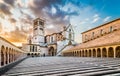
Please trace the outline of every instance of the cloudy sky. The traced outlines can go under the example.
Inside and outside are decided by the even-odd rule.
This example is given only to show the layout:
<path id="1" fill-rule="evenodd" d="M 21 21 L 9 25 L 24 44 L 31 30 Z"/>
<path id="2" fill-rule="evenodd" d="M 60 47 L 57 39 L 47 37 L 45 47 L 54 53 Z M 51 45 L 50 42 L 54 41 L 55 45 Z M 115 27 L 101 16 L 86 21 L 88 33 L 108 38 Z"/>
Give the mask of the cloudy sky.
<path id="1" fill-rule="evenodd" d="M 68 26 L 68 24 L 72 24 L 75 31 L 75 41 L 79 43 L 81 42 L 81 35 L 80 33 L 87 30 L 100 25 L 101 24 L 102 24 L 120 17 L 120 0 L 0 0 L 0 36 L 3 37 L 13 43 L 17 45 L 17 46 L 22 44 L 20 43 L 25 43 L 27 40 L 27 36 L 28 38 L 29 34 L 32 34 L 32 29 L 33 25 L 32 22 L 34 19 L 39 17 L 45 20 L 45 26 L 46 34 L 51 34 L 49 33 L 57 32 L 61 31 L 63 26 Z"/>

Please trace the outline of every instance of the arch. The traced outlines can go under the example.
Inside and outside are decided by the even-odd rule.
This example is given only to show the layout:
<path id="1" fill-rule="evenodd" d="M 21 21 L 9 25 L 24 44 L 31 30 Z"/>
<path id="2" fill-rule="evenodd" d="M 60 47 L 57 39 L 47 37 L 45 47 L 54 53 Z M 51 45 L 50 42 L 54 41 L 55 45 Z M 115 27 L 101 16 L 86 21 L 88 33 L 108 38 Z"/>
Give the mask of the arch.
<path id="1" fill-rule="evenodd" d="M 5 61 L 7 65 L 8 63 L 8 47 L 6 47 L 6 60 Z"/>
<path id="2" fill-rule="evenodd" d="M 114 52 L 113 47 L 109 47 L 108 50 L 108 57 L 114 57 Z"/>
<path id="3" fill-rule="evenodd" d="M 9 64 L 11 61 L 11 48 L 9 48 Z"/>
<path id="4" fill-rule="evenodd" d="M 84 53 L 85 57 L 87 57 L 87 51 L 86 49 Z"/>
<path id="5" fill-rule="evenodd" d="M 36 56 L 37 56 L 37 53 L 33 54 Z"/>
<path id="6" fill-rule="evenodd" d="M 72 53 L 72 56 L 74 56 L 74 52 L 70 52 Z"/>
<path id="7" fill-rule="evenodd" d="M 77 50 L 77 56 L 79 56 L 79 52 Z"/>
<path id="8" fill-rule="evenodd" d="M 75 57 L 76 55 L 76 50 L 75 52 Z"/>
<path id="9" fill-rule="evenodd" d="M 73 57 L 74 55 L 74 50 L 73 52 Z"/>
<path id="10" fill-rule="evenodd" d="M 31 54 L 32 58 L 34 55 L 32 52 Z"/>
<path id="11" fill-rule="evenodd" d="M 115 50 L 116 52 L 116 57 L 119 58 L 120 58 L 120 46 L 117 46 Z"/>
<path id="12" fill-rule="evenodd" d="M 92 53 L 90 49 L 89 52 L 89 57 L 93 56 L 90 54 Z"/>
<path id="13" fill-rule="evenodd" d="M 56 54 L 55 55 L 55 51 L 54 47 L 50 47 L 49 50 L 49 54 L 48 52 L 49 56 L 55 56 Z"/>
<path id="14" fill-rule="evenodd" d="M 11 51 L 11 62 L 13 62 L 13 48 Z"/>
<path id="15" fill-rule="evenodd" d="M 107 49 L 106 48 L 102 48 L 102 54 L 103 56 L 101 57 L 107 57 Z"/>
<path id="16" fill-rule="evenodd" d="M 27 56 L 30 56 L 30 53 L 27 53 Z"/>
<path id="17" fill-rule="evenodd" d="M 97 48 L 97 57 L 101 57 L 101 49 L 99 48 Z"/>
<path id="18" fill-rule="evenodd" d="M 82 50 L 82 57 L 84 57 L 84 50 Z"/>
<path id="19" fill-rule="evenodd" d="M 14 59 L 13 59 L 15 62 L 15 52 L 16 50 L 14 48 L 14 55 L 13 53 Z"/>
<path id="20" fill-rule="evenodd" d="M 81 49 L 79 52 L 81 58 Z"/>
<path id="21" fill-rule="evenodd" d="M 16 51 L 15 49 L 14 56 L 15 54 L 14 58 L 15 56 L 14 60 L 16 60 L 16 55 L 17 57 Z"/>
<path id="22" fill-rule="evenodd" d="M 3 46 L 1 46 L 1 65 L 2 67 L 5 63 L 5 52 L 4 54 L 5 50 L 5 47 Z"/>
<path id="23" fill-rule="evenodd" d="M 93 49 L 93 57 L 96 57 L 96 51 L 97 50 Z"/>

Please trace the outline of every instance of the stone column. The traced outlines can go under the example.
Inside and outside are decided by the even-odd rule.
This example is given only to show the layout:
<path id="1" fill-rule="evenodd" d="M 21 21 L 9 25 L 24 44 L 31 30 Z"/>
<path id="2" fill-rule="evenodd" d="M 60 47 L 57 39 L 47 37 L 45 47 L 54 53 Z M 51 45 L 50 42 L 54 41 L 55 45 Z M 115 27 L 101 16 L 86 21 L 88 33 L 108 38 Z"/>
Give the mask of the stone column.
<path id="1" fill-rule="evenodd" d="M 91 57 L 93 57 L 93 49 L 91 49 Z"/>
<path id="2" fill-rule="evenodd" d="M 113 48 L 114 54 L 114 58 L 116 58 L 116 51 L 114 46 Z"/>
<path id="3" fill-rule="evenodd" d="M 0 48 L 0 68 L 1 66 L 1 46 Z"/>
<path id="4" fill-rule="evenodd" d="M 87 51 L 87 57 L 89 57 L 89 48 Z"/>
<path id="5" fill-rule="evenodd" d="M 106 48 L 107 54 L 107 59 L 108 57 L 108 50 L 109 52 L 108 48 Z"/>
<path id="6" fill-rule="evenodd" d="M 100 48 L 101 56 L 102 59 L 103 57 L 103 55 L 102 48 Z"/>
<path id="7" fill-rule="evenodd" d="M 6 65 L 6 50 L 4 49 L 3 53 L 4 51 L 4 65 Z"/>
<path id="8" fill-rule="evenodd" d="M 99 57 L 97 56 L 98 54 L 97 49 L 95 49 L 96 53 L 96 57 Z"/>

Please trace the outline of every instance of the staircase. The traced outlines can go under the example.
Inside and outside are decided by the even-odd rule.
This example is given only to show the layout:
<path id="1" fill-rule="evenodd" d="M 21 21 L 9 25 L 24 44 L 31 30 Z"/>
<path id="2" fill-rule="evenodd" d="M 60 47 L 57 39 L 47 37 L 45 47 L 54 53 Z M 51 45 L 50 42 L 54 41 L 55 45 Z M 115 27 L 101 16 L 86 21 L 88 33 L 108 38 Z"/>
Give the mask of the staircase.
<path id="1" fill-rule="evenodd" d="M 67 45 L 66 45 L 62 47 L 60 47 L 62 48 L 58 50 L 56 56 L 60 56 L 63 49 L 66 48 Z"/>

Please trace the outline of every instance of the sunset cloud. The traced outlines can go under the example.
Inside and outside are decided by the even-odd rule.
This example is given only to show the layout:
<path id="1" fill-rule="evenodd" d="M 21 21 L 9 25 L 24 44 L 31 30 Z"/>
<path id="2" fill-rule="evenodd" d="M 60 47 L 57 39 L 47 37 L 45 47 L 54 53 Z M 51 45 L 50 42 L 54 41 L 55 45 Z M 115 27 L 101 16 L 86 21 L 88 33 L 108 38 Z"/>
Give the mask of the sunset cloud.
<path id="1" fill-rule="evenodd" d="M 68 26 L 69 22 L 70 23 L 72 24 L 74 29 L 75 29 L 75 38 L 77 38 L 76 41 L 79 42 L 78 36 L 79 37 L 81 37 L 80 33 L 88 29 L 100 25 L 98 24 L 102 24 L 104 22 L 109 21 L 113 18 L 116 18 L 120 16 L 119 13 L 120 13 L 119 8 L 117 8 L 119 5 L 115 3 L 116 5 L 114 5 L 115 9 L 113 13 L 112 11 L 114 10 L 106 10 L 109 9 L 111 7 L 114 2 L 113 2 L 106 0 L 107 1 L 101 0 L 102 1 L 90 0 L 87 1 L 83 0 L 0 0 L 0 35 L 8 40 L 17 44 L 20 43 L 20 44 L 27 41 L 27 36 L 30 34 L 32 34 L 33 24 L 33 20 L 36 18 L 40 17 L 40 18 L 45 20 L 45 34 L 48 34 L 61 31 L 62 29 L 63 31 L 63 26 Z M 103 4 L 105 5 L 104 9 L 102 5 Z M 107 2 L 111 2 L 109 4 L 108 6 Z M 101 8 L 102 10 L 102 11 L 100 10 Z M 118 1 L 117 3 L 119 3 Z"/>

